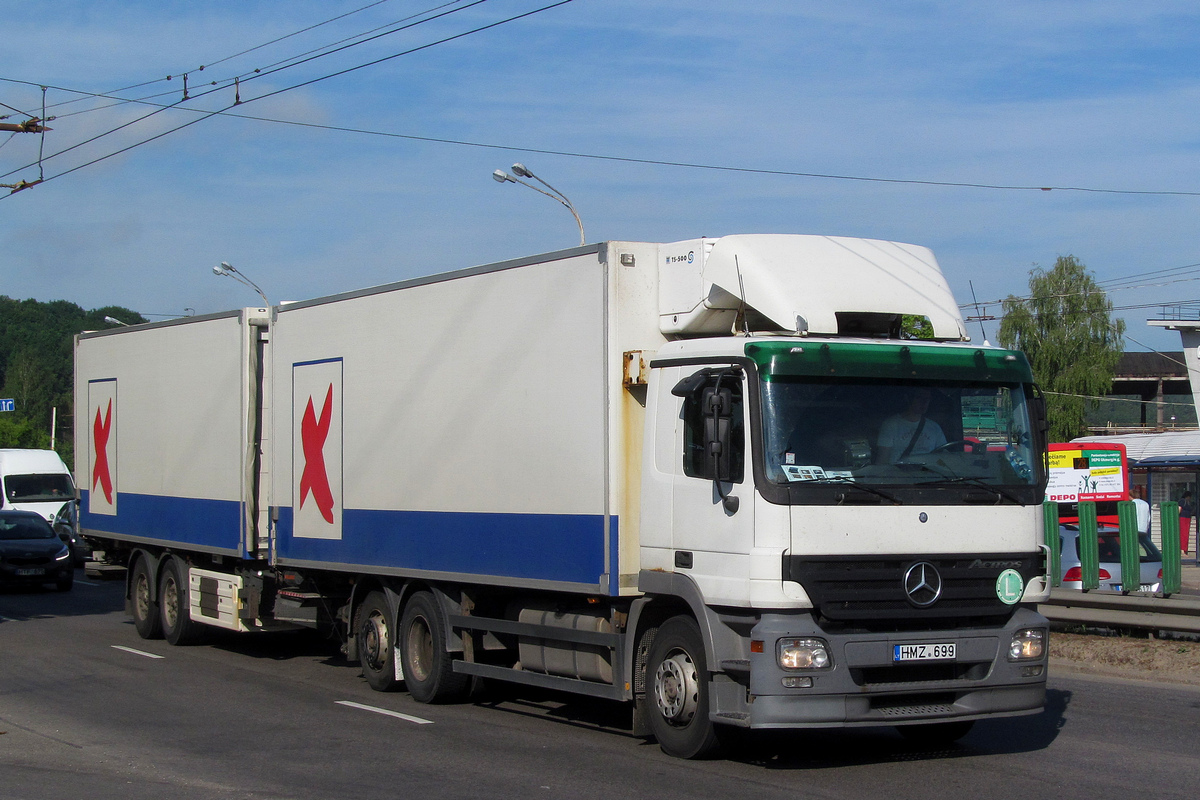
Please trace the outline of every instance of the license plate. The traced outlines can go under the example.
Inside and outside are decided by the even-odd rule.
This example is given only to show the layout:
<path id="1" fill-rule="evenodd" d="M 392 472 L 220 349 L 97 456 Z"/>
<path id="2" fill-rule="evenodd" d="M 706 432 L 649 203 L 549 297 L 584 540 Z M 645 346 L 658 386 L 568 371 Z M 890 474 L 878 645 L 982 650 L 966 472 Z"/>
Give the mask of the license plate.
<path id="1" fill-rule="evenodd" d="M 1140 591 L 1151 591 L 1152 587 L 1152 584 L 1141 584 L 1139 590 Z M 1111 590 L 1114 591 L 1122 591 L 1122 584 L 1110 584 Z"/>
<path id="2" fill-rule="evenodd" d="M 22 568 L 15 571 L 17 576 L 39 576 L 44 574 L 44 568 Z"/>
<path id="3" fill-rule="evenodd" d="M 956 643 L 916 643 L 914 644 L 894 645 L 893 662 L 940 660 L 954 660 L 956 656 Z"/>

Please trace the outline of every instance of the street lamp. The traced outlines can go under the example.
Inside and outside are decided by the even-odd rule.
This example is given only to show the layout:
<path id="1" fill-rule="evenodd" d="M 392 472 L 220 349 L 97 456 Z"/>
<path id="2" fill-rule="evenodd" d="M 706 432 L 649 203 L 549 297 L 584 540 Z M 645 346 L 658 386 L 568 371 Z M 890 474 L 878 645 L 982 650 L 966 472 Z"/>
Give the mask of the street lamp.
<path id="1" fill-rule="evenodd" d="M 572 202 L 562 193 L 534 174 L 523 164 L 518 162 L 512 165 L 512 171 L 516 177 L 498 169 L 493 172 L 493 179 L 500 183 L 512 182 L 521 184 L 555 200 L 566 207 L 572 214 L 579 228 L 581 246 L 585 244 L 584 226 Z M 531 178 L 537 181 L 551 191 L 545 191 L 520 178 Z"/>
<path id="2" fill-rule="evenodd" d="M 105 316 L 103 319 L 104 322 L 110 324 L 122 326 L 129 326 L 129 324 L 111 316 Z"/>
<path id="3" fill-rule="evenodd" d="M 255 290 L 263 300 L 266 307 L 270 308 L 270 303 L 267 297 L 260 287 L 239 271 L 227 262 L 222 262 L 217 266 L 213 267 L 213 273 L 218 276 L 230 277 Z"/>

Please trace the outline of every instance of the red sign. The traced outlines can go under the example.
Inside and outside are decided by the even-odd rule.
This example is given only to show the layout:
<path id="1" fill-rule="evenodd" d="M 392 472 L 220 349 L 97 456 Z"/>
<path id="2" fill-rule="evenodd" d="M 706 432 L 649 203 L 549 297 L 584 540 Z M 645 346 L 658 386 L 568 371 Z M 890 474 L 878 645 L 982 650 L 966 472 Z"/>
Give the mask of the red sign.
<path id="1" fill-rule="evenodd" d="M 326 468 L 323 449 L 329 432 L 333 409 L 333 386 L 330 384 L 318 419 L 314 408 L 313 399 L 310 395 L 301 423 L 301 434 L 305 463 L 300 482 L 301 499 L 300 508 L 304 507 L 305 500 L 311 494 L 323 518 L 330 524 L 334 523 L 333 509 L 334 501 Z"/>
<path id="2" fill-rule="evenodd" d="M 97 407 L 95 419 L 93 425 L 93 435 L 95 459 L 93 470 L 92 490 L 95 490 L 98 481 L 109 505 L 113 504 L 113 491 L 108 459 L 107 445 L 111 429 L 112 415 L 112 401 L 110 397 L 105 414 L 102 422 L 99 406 Z"/>

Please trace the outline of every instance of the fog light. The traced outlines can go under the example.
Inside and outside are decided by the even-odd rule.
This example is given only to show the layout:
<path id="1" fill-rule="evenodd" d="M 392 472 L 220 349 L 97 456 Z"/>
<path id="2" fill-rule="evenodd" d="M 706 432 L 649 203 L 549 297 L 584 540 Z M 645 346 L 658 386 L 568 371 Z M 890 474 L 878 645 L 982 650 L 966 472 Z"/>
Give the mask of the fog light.
<path id="1" fill-rule="evenodd" d="M 1043 672 L 1045 666 L 1038 664 L 1040 665 L 1030 665 L 1021 667 L 1020 672 L 1021 677 L 1039 677 Z"/>
<path id="2" fill-rule="evenodd" d="M 803 669 L 823 669 L 832 666 L 827 644 L 824 640 L 812 638 L 788 638 L 778 640 L 778 662 L 781 668 L 790 670 Z"/>
<path id="3" fill-rule="evenodd" d="M 806 676 L 787 676 L 782 679 L 782 683 L 785 688 L 810 688 L 814 685 L 812 677 Z"/>
<path id="4" fill-rule="evenodd" d="M 1045 629 L 1026 629 L 1015 633 L 1010 644 L 1009 653 L 1010 660 L 1026 660 L 1042 658 L 1045 652 Z"/>

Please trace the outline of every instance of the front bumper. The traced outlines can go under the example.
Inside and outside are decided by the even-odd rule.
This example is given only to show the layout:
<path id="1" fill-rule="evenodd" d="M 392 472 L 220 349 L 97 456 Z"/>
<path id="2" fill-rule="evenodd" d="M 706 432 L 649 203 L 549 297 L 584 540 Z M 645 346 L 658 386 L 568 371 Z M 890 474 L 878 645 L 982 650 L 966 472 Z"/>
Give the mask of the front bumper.
<path id="1" fill-rule="evenodd" d="M 55 582 L 65 579 L 74 572 L 74 566 L 70 558 L 63 562 L 33 565 L 14 565 L 6 564 L 0 565 L 0 585 L 24 585 L 28 586 Z M 39 574 L 19 574 L 30 570 L 40 570 Z"/>
<path id="2" fill-rule="evenodd" d="M 765 614 L 753 629 L 751 639 L 764 642 L 763 652 L 751 654 L 746 708 L 733 719 L 752 728 L 836 727 L 903 724 L 941 720 L 964 720 L 1038 713 L 1044 708 L 1048 643 L 1040 659 L 1010 661 L 1007 651 L 1014 632 L 1031 628 L 1049 629 L 1047 620 L 1029 608 L 1019 608 L 1003 627 L 872 633 L 826 633 L 807 615 Z M 819 637 L 827 641 L 834 666 L 821 670 L 784 670 L 778 665 L 775 648 L 778 639 L 789 637 Z M 956 659 L 946 662 L 895 663 L 893 659 L 894 646 L 920 643 L 955 643 Z M 812 677 L 811 687 L 785 688 L 784 677 Z"/>

